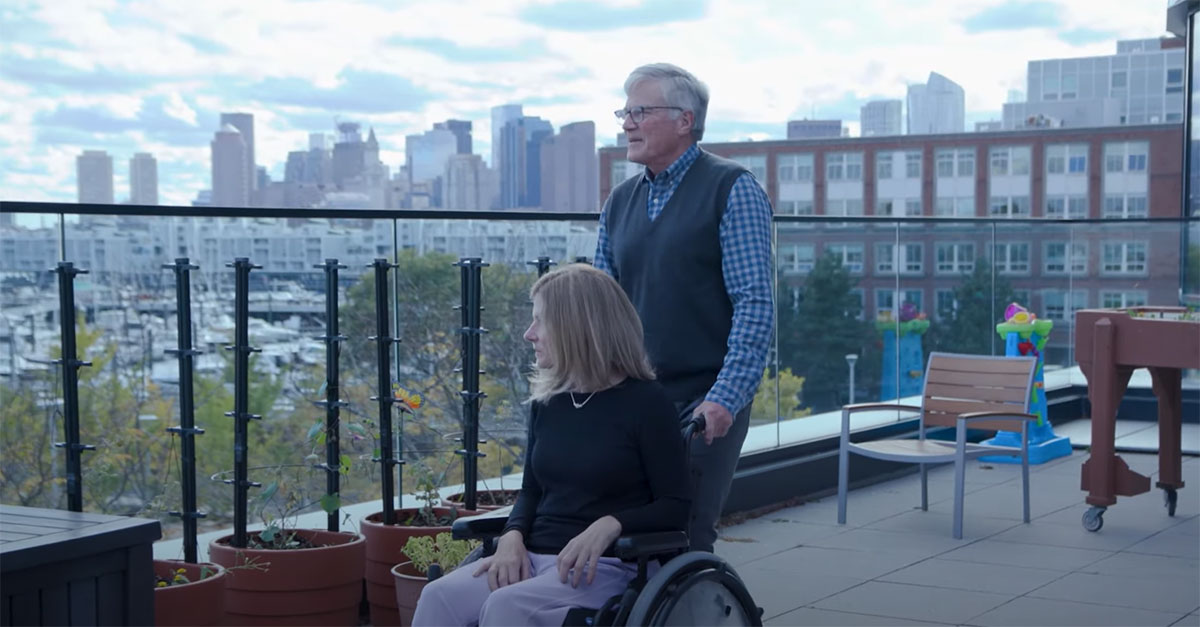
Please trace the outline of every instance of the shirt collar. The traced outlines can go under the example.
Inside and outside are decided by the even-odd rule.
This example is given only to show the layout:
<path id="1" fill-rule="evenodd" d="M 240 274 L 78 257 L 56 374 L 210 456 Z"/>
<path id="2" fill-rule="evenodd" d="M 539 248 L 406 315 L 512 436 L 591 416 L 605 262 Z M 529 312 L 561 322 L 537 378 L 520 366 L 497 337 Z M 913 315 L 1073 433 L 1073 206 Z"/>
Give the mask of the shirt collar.
<path id="1" fill-rule="evenodd" d="M 687 150 L 662 172 L 657 175 L 652 175 L 647 167 L 643 169 L 643 179 L 651 184 L 666 184 L 671 182 L 682 176 L 689 168 L 692 163 L 697 159 L 700 154 L 700 150 L 697 144 L 692 143 Z"/>

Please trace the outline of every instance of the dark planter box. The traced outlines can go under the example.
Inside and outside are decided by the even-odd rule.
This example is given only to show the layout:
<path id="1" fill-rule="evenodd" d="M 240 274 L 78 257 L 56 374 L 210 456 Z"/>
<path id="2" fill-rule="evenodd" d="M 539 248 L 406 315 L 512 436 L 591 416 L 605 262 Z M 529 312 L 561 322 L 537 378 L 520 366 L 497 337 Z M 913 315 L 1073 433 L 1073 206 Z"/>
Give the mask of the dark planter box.
<path id="1" fill-rule="evenodd" d="M 68 511 L 0 505 L 0 625 L 101 625 L 106 624 L 147 625 L 154 623 L 152 544 L 162 536 L 158 521 Z"/>

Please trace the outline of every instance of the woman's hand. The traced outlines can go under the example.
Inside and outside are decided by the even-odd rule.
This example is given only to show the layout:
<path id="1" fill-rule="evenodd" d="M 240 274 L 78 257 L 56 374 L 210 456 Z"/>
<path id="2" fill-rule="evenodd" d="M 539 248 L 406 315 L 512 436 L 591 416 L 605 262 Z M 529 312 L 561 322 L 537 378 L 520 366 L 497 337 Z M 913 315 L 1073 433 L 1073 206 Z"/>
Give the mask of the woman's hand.
<path id="1" fill-rule="evenodd" d="M 586 582 L 589 586 L 593 581 L 597 571 L 599 558 L 621 534 L 621 523 L 612 516 L 604 516 L 593 523 L 581 533 L 572 539 L 557 556 L 557 565 L 561 583 L 568 583 L 568 577 L 571 576 L 570 584 L 574 587 L 578 586 L 585 569 L 587 569 Z"/>
<path id="2" fill-rule="evenodd" d="M 474 574 L 475 578 L 487 572 L 490 591 L 494 591 L 502 587 L 520 582 L 531 577 L 531 564 L 524 544 L 522 532 L 514 529 L 501 536 L 498 540 L 495 554 L 481 560 Z"/>

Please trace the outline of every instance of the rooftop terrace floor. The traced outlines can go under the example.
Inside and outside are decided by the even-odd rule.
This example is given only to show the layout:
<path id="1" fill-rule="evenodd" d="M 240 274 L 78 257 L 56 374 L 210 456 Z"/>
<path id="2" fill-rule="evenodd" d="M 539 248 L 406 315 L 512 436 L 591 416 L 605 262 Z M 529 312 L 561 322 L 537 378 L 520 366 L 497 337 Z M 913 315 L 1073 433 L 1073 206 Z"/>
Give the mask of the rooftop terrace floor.
<path id="1" fill-rule="evenodd" d="M 919 510 L 920 481 L 916 473 L 851 491 L 846 526 L 836 524 L 836 495 L 780 510 L 723 529 L 715 552 L 734 563 L 770 625 L 1200 625 L 1200 457 L 1183 457 L 1184 488 L 1179 491 L 1176 516 L 1168 517 L 1161 489 L 1133 497 L 1122 497 L 1105 513 L 1103 529 L 1094 533 L 1084 530 L 1080 521 L 1086 509 L 1079 471 L 1087 452 L 1076 451 L 1070 456 L 1031 467 L 1031 524 L 1022 524 L 1020 466 L 972 461 L 967 470 L 963 541 L 951 536 L 953 468 L 949 465 L 930 470 L 929 512 Z M 1121 453 L 1132 470 L 1156 477 L 1156 455 Z"/>

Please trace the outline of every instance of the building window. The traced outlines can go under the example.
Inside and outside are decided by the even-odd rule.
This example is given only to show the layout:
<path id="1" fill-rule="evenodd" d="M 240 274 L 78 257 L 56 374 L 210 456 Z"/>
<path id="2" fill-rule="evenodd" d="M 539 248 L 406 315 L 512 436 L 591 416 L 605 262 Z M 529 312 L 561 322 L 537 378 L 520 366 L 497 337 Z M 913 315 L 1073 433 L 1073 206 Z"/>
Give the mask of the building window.
<path id="1" fill-rule="evenodd" d="M 809 153 L 791 153 L 776 155 L 778 183 L 790 183 L 799 182 L 808 183 L 813 180 L 813 155 Z"/>
<path id="2" fill-rule="evenodd" d="M 792 274 L 801 274 L 811 272 L 815 260 L 814 246 L 810 244 L 793 244 L 781 246 L 780 263 L 781 270 L 785 273 Z"/>
<path id="3" fill-rule="evenodd" d="M 862 180 L 862 153 L 856 152 L 854 153 L 830 153 L 826 158 L 827 180 L 834 181 L 840 180 L 855 181 Z"/>
<path id="4" fill-rule="evenodd" d="M 912 198 L 904 200 L 905 214 L 907 216 L 922 216 L 922 207 L 920 199 L 913 199 Z"/>
<path id="5" fill-rule="evenodd" d="M 1008 176 L 1027 175 L 1030 171 L 1030 162 L 1031 148 L 1027 146 L 1015 146 L 1011 147 L 995 147 L 990 150 L 991 176 Z"/>
<path id="6" fill-rule="evenodd" d="M 907 152 L 905 155 L 906 177 L 911 179 L 916 178 L 921 178 L 921 152 Z"/>
<path id="7" fill-rule="evenodd" d="M 900 244 L 899 249 L 899 258 L 897 254 L 897 246 L 892 243 L 878 243 L 875 248 L 876 274 L 892 274 L 897 272 L 905 274 L 920 274 L 923 269 L 923 244 L 918 243 Z"/>
<path id="8" fill-rule="evenodd" d="M 876 153 L 876 170 L 878 179 L 891 179 L 893 176 L 893 155 L 890 153 Z"/>
<path id="9" fill-rule="evenodd" d="M 1026 243 L 996 243 L 994 251 L 995 267 L 1000 274 L 1027 274 L 1030 269 L 1030 245 Z"/>
<path id="10" fill-rule="evenodd" d="M 1046 200 L 1045 217 L 1049 219 L 1085 219 L 1087 215 L 1087 196 L 1072 195 L 1070 196 L 1048 196 Z"/>
<path id="11" fill-rule="evenodd" d="M 975 205 L 973 197 L 940 197 L 935 200 L 934 216 L 949 217 L 967 218 L 975 216 Z"/>
<path id="12" fill-rule="evenodd" d="M 610 179 L 610 186 L 614 188 L 629 177 L 628 166 L 629 162 L 624 159 L 615 159 L 611 162 Z"/>
<path id="13" fill-rule="evenodd" d="M 1168 68 L 1166 71 L 1166 84 L 1165 93 L 1171 94 L 1174 93 L 1182 93 L 1183 75 L 1183 68 Z"/>
<path id="14" fill-rule="evenodd" d="M 1046 146 L 1046 170 L 1048 174 L 1073 174 L 1077 175 L 1086 173 L 1087 151 L 1089 147 L 1085 144 L 1058 144 Z"/>
<path id="15" fill-rule="evenodd" d="M 1147 168 L 1148 142 L 1111 142 L 1104 145 L 1105 160 L 1105 171 L 1112 173 L 1125 171 L 1134 172 L 1145 172 Z"/>
<path id="16" fill-rule="evenodd" d="M 1146 274 L 1147 251 L 1148 245 L 1144 242 L 1105 242 L 1103 246 L 1103 252 L 1101 269 L 1103 274 L 1112 275 Z"/>
<path id="17" fill-rule="evenodd" d="M 958 176 L 963 177 L 973 177 L 975 173 L 975 150 L 973 149 L 959 149 L 957 152 L 958 172 Z"/>
<path id="18" fill-rule="evenodd" d="M 1086 308 L 1087 304 L 1087 292 L 1083 290 L 1073 290 L 1068 292 L 1067 290 L 1048 289 L 1043 291 L 1043 309 L 1045 317 L 1051 320 L 1068 320 L 1068 310 L 1070 320 L 1074 320 L 1074 314 L 1079 310 Z"/>
<path id="19" fill-rule="evenodd" d="M 970 273 L 974 268 L 974 243 L 941 243 L 936 245 L 936 273 L 943 274 Z"/>
<path id="20" fill-rule="evenodd" d="M 1113 71 L 1111 77 L 1111 89 L 1123 89 L 1127 87 L 1127 75 L 1126 71 Z"/>
<path id="21" fill-rule="evenodd" d="M 1100 293 L 1100 306 L 1107 309 L 1114 308 L 1122 308 L 1142 306 L 1146 305 L 1147 299 L 1147 295 L 1145 291 L 1137 290 L 1102 290 Z"/>
<path id="22" fill-rule="evenodd" d="M 863 215 L 863 201 L 860 199 L 832 199 L 826 201 L 826 215 L 835 216 L 859 216 Z"/>
<path id="23" fill-rule="evenodd" d="M 767 178 L 767 155 L 737 155 L 729 157 L 733 160 L 747 168 L 761 185 L 765 185 Z"/>
<path id="24" fill-rule="evenodd" d="M 1066 147 L 1061 145 L 1047 146 L 1046 153 L 1047 174 L 1061 174 L 1065 172 L 1066 153 Z"/>
<path id="25" fill-rule="evenodd" d="M 1111 194 L 1105 196 L 1102 216 L 1107 219 L 1123 219 L 1144 218 L 1148 217 L 1147 198 L 1142 194 Z"/>
<path id="26" fill-rule="evenodd" d="M 864 246 L 861 244 L 828 244 L 825 249 L 827 253 L 835 255 L 840 261 L 842 266 L 848 271 L 852 273 L 860 273 L 863 271 L 864 257 Z"/>
<path id="27" fill-rule="evenodd" d="M 1029 215 L 1029 206 L 1028 197 L 1022 196 L 994 196 L 989 199 L 989 214 L 993 216 L 1004 217 L 1020 217 Z"/>
<path id="28" fill-rule="evenodd" d="M 920 312 L 923 308 L 923 290 L 917 289 L 902 290 L 898 291 L 890 289 L 876 289 L 875 294 L 875 313 L 877 318 L 886 312 L 894 314 L 897 310 L 897 300 L 901 304 L 908 303 L 913 305 Z"/>
<path id="29" fill-rule="evenodd" d="M 935 291 L 935 315 L 938 320 L 951 320 L 955 317 L 957 309 L 957 302 L 954 296 L 954 289 L 940 288 Z"/>
<path id="30" fill-rule="evenodd" d="M 814 207 L 812 201 L 807 201 L 792 200 L 788 201 L 780 201 L 777 205 L 778 214 L 782 215 L 805 216 L 814 214 Z"/>
<path id="31" fill-rule="evenodd" d="M 939 178 L 948 178 L 954 176 L 955 168 L 955 155 L 953 150 L 940 150 L 935 153 L 935 164 L 936 176 Z"/>

